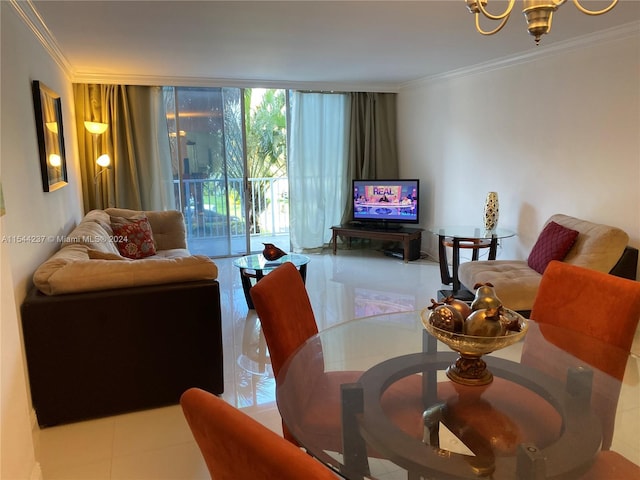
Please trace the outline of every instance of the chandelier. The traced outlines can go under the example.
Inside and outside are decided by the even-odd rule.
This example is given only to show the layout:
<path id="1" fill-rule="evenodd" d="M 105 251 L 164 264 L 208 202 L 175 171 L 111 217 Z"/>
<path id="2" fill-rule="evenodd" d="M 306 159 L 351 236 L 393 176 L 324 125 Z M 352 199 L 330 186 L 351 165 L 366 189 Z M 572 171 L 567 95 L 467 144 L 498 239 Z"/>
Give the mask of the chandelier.
<path id="1" fill-rule="evenodd" d="M 536 44 L 538 44 L 542 35 L 548 33 L 551 28 L 553 13 L 567 0 L 523 0 L 523 13 L 527 21 L 529 34 L 535 37 Z M 487 11 L 486 6 L 489 0 L 465 0 L 469 12 L 475 15 L 476 30 L 483 35 L 492 35 L 500 31 L 504 26 L 509 18 L 515 4 L 515 0 L 510 0 L 506 9 L 503 13 L 495 15 Z M 578 0 L 572 0 L 579 11 L 588 15 L 600 15 L 609 11 L 617 4 L 618 0 L 612 0 L 612 3 L 604 9 L 595 11 L 589 10 L 583 7 Z M 486 31 L 481 28 L 479 18 L 481 12 L 486 18 L 500 22 L 494 30 Z"/>

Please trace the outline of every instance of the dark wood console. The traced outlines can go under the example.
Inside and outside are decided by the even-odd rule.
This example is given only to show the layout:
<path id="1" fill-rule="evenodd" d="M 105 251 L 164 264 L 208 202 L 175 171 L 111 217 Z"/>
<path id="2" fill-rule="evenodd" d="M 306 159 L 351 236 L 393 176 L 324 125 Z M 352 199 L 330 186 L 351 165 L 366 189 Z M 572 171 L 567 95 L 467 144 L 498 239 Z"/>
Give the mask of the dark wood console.
<path id="1" fill-rule="evenodd" d="M 351 245 L 351 238 L 363 238 L 380 240 L 392 242 L 401 242 L 403 246 L 403 258 L 404 262 L 417 259 L 411 257 L 411 251 L 416 249 L 411 247 L 414 245 L 417 247 L 418 257 L 420 248 L 422 229 L 418 228 L 373 228 L 368 226 L 354 225 L 340 225 L 331 227 L 332 231 L 332 236 L 333 254 L 337 254 L 337 237 L 339 236 L 347 239 L 349 248 Z"/>

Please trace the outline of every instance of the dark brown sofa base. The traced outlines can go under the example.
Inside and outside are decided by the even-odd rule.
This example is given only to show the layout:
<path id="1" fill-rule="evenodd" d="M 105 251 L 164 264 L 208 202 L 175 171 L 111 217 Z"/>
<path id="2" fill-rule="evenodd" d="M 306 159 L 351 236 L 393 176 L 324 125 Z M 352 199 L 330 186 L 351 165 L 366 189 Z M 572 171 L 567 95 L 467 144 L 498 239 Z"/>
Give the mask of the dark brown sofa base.
<path id="1" fill-rule="evenodd" d="M 621 257 L 610 272 L 613 275 L 632 280 L 636 280 L 638 263 L 638 249 L 628 245 L 623 252 Z"/>
<path id="2" fill-rule="evenodd" d="M 194 282 L 52 296 L 47 296 L 33 288 L 21 306 L 22 324 L 32 400 L 40 427 L 49 426 L 173 404 L 177 404 L 182 393 L 189 388 L 198 387 L 217 394 L 223 393 L 223 360 L 219 285 L 217 281 Z"/>

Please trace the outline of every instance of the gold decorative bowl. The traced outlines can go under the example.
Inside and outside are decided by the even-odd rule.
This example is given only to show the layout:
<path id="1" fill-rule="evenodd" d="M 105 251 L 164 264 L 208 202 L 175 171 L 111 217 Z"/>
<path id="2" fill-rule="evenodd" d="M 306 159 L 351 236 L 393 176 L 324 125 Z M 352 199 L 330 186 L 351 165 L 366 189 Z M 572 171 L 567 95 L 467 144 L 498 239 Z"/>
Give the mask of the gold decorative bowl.
<path id="1" fill-rule="evenodd" d="M 448 377 L 454 382 L 466 385 L 484 385 L 492 382 L 493 376 L 487 368 L 486 363 L 481 359 L 482 355 L 507 347 L 523 339 L 527 332 L 529 325 L 528 320 L 516 312 L 505 308 L 503 314 L 507 321 L 517 321 L 521 331 L 508 331 L 505 335 L 494 337 L 486 337 L 466 335 L 461 333 L 456 333 L 440 329 L 430 324 L 428 319 L 430 311 L 425 308 L 420 314 L 423 325 L 427 332 L 460 354 L 458 358 L 446 371 Z"/>

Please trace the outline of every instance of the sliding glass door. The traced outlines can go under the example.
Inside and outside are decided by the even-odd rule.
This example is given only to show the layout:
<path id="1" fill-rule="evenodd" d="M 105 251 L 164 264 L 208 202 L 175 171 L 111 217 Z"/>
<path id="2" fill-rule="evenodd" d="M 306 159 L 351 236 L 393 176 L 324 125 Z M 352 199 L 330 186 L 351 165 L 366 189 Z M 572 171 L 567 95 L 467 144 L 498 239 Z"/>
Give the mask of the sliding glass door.
<path id="1" fill-rule="evenodd" d="M 287 106 L 285 89 L 244 89 L 247 170 L 248 174 L 247 193 L 251 251 L 262 251 L 264 247 L 263 243 L 273 243 L 285 251 L 290 251 L 289 224 L 289 180 L 287 176 Z"/>
<path id="2" fill-rule="evenodd" d="M 286 172 L 286 94 L 284 90 L 191 87 L 165 87 L 164 95 L 171 149 L 176 206 L 185 216 L 189 248 L 191 252 L 215 257 L 232 256 L 262 251 L 264 243 L 274 243 L 284 250 L 290 250 L 289 232 L 288 183 Z"/>

